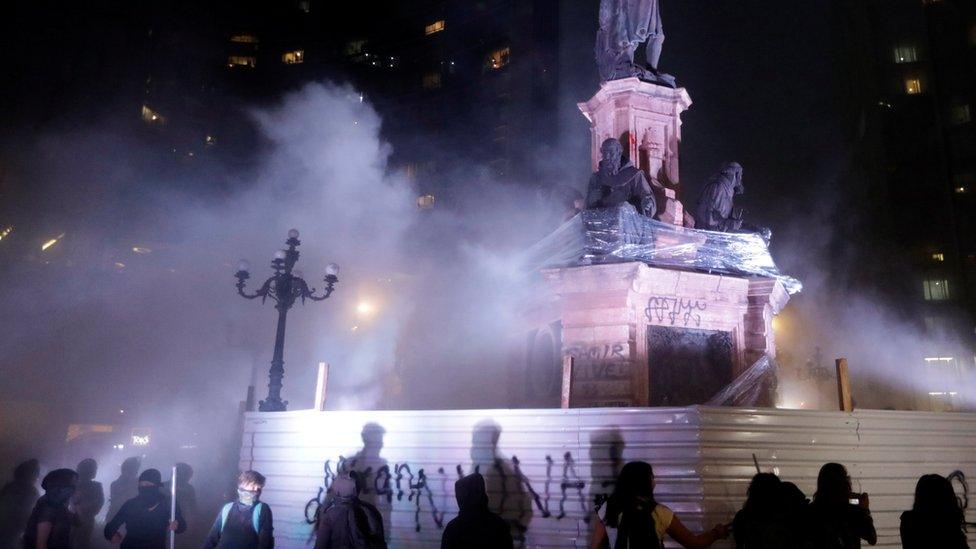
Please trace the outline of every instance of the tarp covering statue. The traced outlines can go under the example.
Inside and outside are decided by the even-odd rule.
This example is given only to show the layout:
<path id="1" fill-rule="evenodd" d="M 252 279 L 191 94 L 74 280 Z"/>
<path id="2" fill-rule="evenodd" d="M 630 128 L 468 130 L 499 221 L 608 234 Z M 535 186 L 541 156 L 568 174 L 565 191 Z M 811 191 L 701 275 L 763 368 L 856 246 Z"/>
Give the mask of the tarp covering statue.
<path id="1" fill-rule="evenodd" d="M 658 0 L 600 0 L 599 25 L 595 48 L 596 58 L 602 80 L 606 81 L 635 76 L 644 80 L 674 86 L 674 77 L 658 72 L 658 63 L 663 47 L 664 35 Z M 636 60 L 637 49 L 641 44 L 645 45 L 643 60 Z"/>

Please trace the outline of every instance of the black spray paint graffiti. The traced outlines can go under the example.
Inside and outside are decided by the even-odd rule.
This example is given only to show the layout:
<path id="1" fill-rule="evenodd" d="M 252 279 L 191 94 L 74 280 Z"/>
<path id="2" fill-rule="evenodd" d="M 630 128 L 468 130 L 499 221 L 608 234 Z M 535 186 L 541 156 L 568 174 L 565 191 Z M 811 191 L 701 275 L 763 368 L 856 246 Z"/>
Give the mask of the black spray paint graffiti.
<path id="1" fill-rule="evenodd" d="M 330 486 L 339 474 L 355 472 L 360 480 L 363 495 L 374 494 L 391 504 L 395 495 L 396 501 L 406 500 L 414 504 L 414 528 L 418 533 L 421 529 L 422 501 L 426 499 L 430 515 L 438 529 L 443 529 L 446 512 L 438 509 L 427 475 L 422 467 L 414 474 L 409 464 L 401 463 L 394 464 L 392 471 L 388 465 L 383 465 L 374 473 L 371 467 L 357 471 L 355 459 L 348 460 L 340 455 L 333 470 L 332 460 L 325 460 L 323 484 L 305 506 L 305 518 L 308 524 L 316 524 L 320 509 L 329 507 L 328 495 Z M 559 521 L 567 516 L 566 506 L 571 490 L 576 492 L 585 522 L 589 522 L 591 513 L 584 494 L 585 482 L 579 478 L 571 452 L 566 452 L 563 457 L 562 473 L 559 483 L 560 498 L 558 504 L 558 512 L 554 517 L 550 507 L 554 460 L 546 455 L 546 478 L 541 495 L 521 470 L 521 463 L 517 455 L 511 458 L 514 473 L 520 485 L 524 487 L 531 496 L 534 505 L 544 518 L 554 518 Z M 492 469 L 499 479 L 500 493 L 494 510 L 499 514 L 504 514 L 509 504 L 507 475 L 504 460 L 496 459 L 492 465 Z M 523 538 L 528 526 L 525 520 L 529 510 L 522 508 L 512 525 Z M 454 490 L 443 468 L 439 468 L 441 492 L 446 494 Z M 458 464 L 454 470 L 458 479 L 465 475 L 462 465 Z M 602 502 L 608 495 L 603 493 L 594 495 L 595 502 Z M 480 465 L 476 465 L 474 472 L 480 473 Z"/>
<path id="2" fill-rule="evenodd" d="M 701 327 L 701 316 L 697 311 L 706 311 L 707 303 L 703 300 L 663 297 L 656 296 L 650 298 L 645 313 L 647 319 L 652 322 L 656 321 L 660 323 L 667 321 L 673 326 L 680 322 L 682 326 L 687 327 L 691 326 Z"/>
<path id="3" fill-rule="evenodd" d="M 565 353 L 577 359 L 589 359 L 598 360 L 614 359 L 627 360 L 623 353 L 626 348 L 624 343 L 615 343 L 613 344 L 597 345 L 588 347 L 578 346 L 573 346 L 566 349 Z"/>

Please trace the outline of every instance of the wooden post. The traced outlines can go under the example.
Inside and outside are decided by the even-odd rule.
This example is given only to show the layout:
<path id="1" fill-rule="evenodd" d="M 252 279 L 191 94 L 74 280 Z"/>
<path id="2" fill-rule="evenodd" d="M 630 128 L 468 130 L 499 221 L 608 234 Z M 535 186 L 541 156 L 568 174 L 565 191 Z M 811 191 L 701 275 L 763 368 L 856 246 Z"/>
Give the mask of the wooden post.
<path id="1" fill-rule="evenodd" d="M 838 395 L 840 411 L 849 412 L 853 411 L 850 387 L 850 382 L 848 372 L 847 358 L 839 358 L 835 360 L 836 370 Z"/>
<path id="2" fill-rule="evenodd" d="M 324 411 L 326 404 L 327 383 L 328 383 L 329 364 L 325 362 L 320 362 L 319 364 L 316 388 L 315 393 L 315 400 L 314 409 L 317 411 Z"/>
<path id="3" fill-rule="evenodd" d="M 574 358 L 569 355 L 563 357 L 562 374 L 561 408 L 566 409 L 570 408 L 570 404 L 572 388 L 572 374 L 574 362 Z"/>

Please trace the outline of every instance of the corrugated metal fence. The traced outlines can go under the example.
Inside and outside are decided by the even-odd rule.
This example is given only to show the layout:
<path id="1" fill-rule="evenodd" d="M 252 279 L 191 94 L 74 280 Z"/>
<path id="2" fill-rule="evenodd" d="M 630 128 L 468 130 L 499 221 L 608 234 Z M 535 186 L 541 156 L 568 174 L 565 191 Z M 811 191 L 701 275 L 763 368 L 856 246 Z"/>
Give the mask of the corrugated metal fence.
<path id="1" fill-rule="evenodd" d="M 486 476 L 493 508 L 509 521 L 525 547 L 585 547 L 594 498 L 613 489 L 609 483 L 624 462 L 641 459 L 655 466 L 657 497 L 694 529 L 729 521 L 742 503 L 748 481 L 755 472 L 753 453 L 764 471 L 773 470 L 811 495 L 820 465 L 831 460 L 847 465 L 857 491 L 868 491 L 881 546 L 899 546 L 898 515 L 910 507 L 916 479 L 922 474 L 959 472 L 976 479 L 976 414 L 876 411 L 848 413 L 766 409 L 689 407 L 630 409 L 403 411 L 305 411 L 247 414 L 240 466 L 261 471 L 270 478 L 263 497 L 274 509 L 277 542 L 280 547 L 304 547 L 312 531 L 304 516 L 313 516 L 319 492 L 341 466 L 367 472 L 369 491 L 364 497 L 378 506 L 384 515 L 392 547 L 438 547 L 442 527 L 457 513 L 452 487 L 459 474 L 478 470 Z M 957 494 L 962 495 L 962 482 L 956 484 Z"/>

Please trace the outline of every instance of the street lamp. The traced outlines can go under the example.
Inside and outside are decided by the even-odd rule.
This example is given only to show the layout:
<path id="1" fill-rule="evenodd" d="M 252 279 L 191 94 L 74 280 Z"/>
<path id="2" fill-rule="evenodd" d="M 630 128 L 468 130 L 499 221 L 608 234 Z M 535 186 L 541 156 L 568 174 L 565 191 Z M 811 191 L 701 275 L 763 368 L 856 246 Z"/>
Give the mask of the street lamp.
<path id="1" fill-rule="evenodd" d="M 325 286 L 323 295 L 315 295 L 316 289 L 308 286 L 300 271 L 292 270 L 300 255 L 296 248 L 300 245 L 299 233 L 295 228 L 288 231 L 287 249 L 276 251 L 270 265 L 274 272 L 255 293 L 249 294 L 244 291 L 246 280 L 250 278 L 250 265 L 245 259 L 240 262 L 235 276 L 238 280 L 236 287 L 239 295 L 248 299 L 261 298 L 263 304 L 268 297 L 272 299 L 278 312 L 278 316 L 274 352 L 269 375 L 268 397 L 258 405 L 261 412 L 282 411 L 287 410 L 287 401 L 282 401 L 280 397 L 283 374 L 283 349 L 287 312 L 299 297 L 304 305 L 305 300 L 320 301 L 327 299 L 332 293 L 338 278 L 339 266 L 331 262 L 326 268 L 324 280 Z"/>

